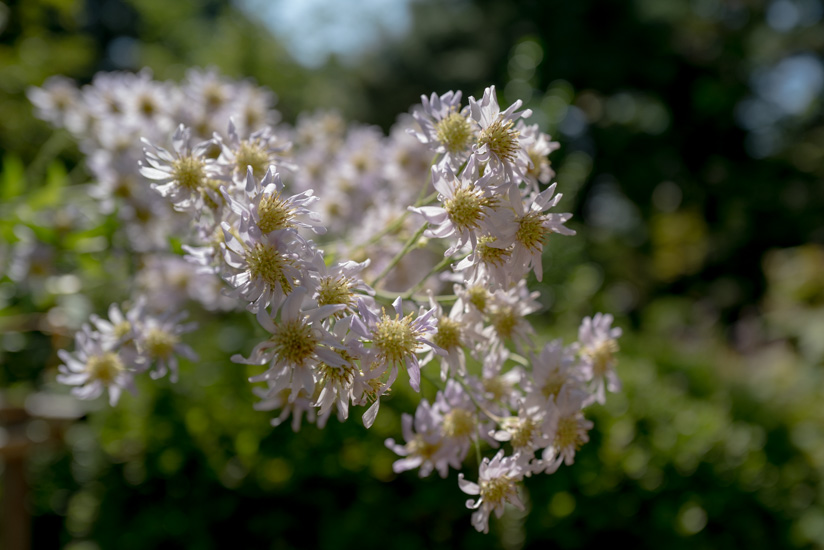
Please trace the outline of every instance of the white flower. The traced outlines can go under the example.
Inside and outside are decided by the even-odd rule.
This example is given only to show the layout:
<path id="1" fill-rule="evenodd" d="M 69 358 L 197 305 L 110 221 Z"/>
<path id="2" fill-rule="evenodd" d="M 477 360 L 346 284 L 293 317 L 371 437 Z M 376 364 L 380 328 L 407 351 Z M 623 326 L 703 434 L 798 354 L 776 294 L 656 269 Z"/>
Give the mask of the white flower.
<path id="1" fill-rule="evenodd" d="M 524 473 L 521 466 L 517 463 L 514 457 L 505 457 L 501 449 L 491 461 L 486 457 L 482 461 L 479 470 L 479 480 L 477 484 L 464 479 L 463 473 L 459 474 L 458 480 L 460 489 L 468 495 L 480 495 L 477 501 L 468 500 L 466 504 L 468 508 L 478 510 L 472 514 L 472 525 L 479 531 L 488 532 L 488 524 L 490 513 L 494 511 L 496 516 L 500 518 L 504 511 L 504 503 L 510 503 L 520 509 L 524 510 L 524 505 L 518 494 L 517 482 L 521 480 Z"/>
<path id="2" fill-rule="evenodd" d="M 191 130 L 180 124 L 172 137 L 174 154 L 145 140 L 144 143 L 155 150 L 144 149 L 145 161 L 140 162 L 140 172 L 145 178 L 155 181 L 150 185 L 159 193 L 170 200 L 176 211 L 193 211 L 198 218 L 204 203 L 203 195 L 210 185 L 209 181 L 219 177 L 214 161 L 209 155 L 210 151 L 217 146 L 213 140 L 202 142 L 193 147 L 189 146 Z"/>
<path id="3" fill-rule="evenodd" d="M 552 184 L 548 189 L 528 199 L 526 209 L 520 198 L 513 204 L 516 215 L 514 221 L 515 227 L 513 247 L 511 257 L 511 262 L 516 274 L 514 278 L 520 278 L 526 276 L 530 270 L 534 270 L 537 280 L 542 281 L 542 256 L 544 243 L 548 235 L 552 233 L 559 233 L 565 235 L 575 235 L 574 231 L 562 225 L 572 217 L 570 213 L 558 214 L 546 214 L 545 211 L 557 205 L 561 198 L 561 194 L 553 195 L 556 184 Z"/>
<path id="4" fill-rule="evenodd" d="M 352 321 L 352 329 L 367 342 L 371 343 L 370 354 L 379 365 L 385 368 L 391 368 L 390 378 L 394 379 L 399 366 L 403 365 L 408 371 L 411 386 L 416 392 L 420 390 L 420 367 L 417 354 L 429 348 L 440 354 L 445 352 L 428 340 L 436 329 L 433 308 L 417 317 L 413 313 L 403 316 L 402 300 L 399 296 L 392 304 L 395 311 L 394 317 L 386 314 L 384 309 L 379 317 L 370 310 L 363 298 L 358 301 L 359 316 L 355 316 Z"/>
<path id="5" fill-rule="evenodd" d="M 529 109 L 517 111 L 523 103 L 520 99 L 502 112 L 498 104 L 495 87 L 491 86 L 485 89 L 484 94 L 480 102 L 470 96 L 469 103 L 471 116 L 480 129 L 477 142 L 473 149 L 473 154 L 482 162 L 488 162 L 491 170 L 505 179 L 505 184 L 519 185 L 530 164 L 530 158 L 519 142 L 519 131 L 512 127 L 518 118 L 528 118 L 533 112 Z"/>
<path id="6" fill-rule="evenodd" d="M 497 214 L 496 210 L 500 202 L 489 185 L 492 174 L 488 173 L 483 176 L 478 176 L 478 168 L 475 160 L 471 158 L 457 178 L 449 166 L 432 168 L 432 183 L 439 194 L 438 199 L 443 206 L 409 207 L 409 210 L 422 215 L 432 226 L 425 231 L 424 236 L 431 238 L 457 237 L 457 241 L 447 249 L 444 256 L 450 256 L 469 242 L 473 249 L 477 247 L 478 234 L 495 233 L 497 226 L 492 224 Z"/>
<path id="7" fill-rule="evenodd" d="M 335 314 L 337 318 L 356 312 L 356 300 L 361 297 L 374 295 L 374 290 L 360 278 L 360 274 L 370 263 L 369 259 L 359 263 L 351 261 L 333 264 L 327 266 L 322 253 L 318 250 L 312 261 L 313 270 L 309 273 L 313 281 L 314 293 L 312 297 L 319 306 L 332 305 L 344 305 L 343 309 Z"/>
<path id="8" fill-rule="evenodd" d="M 420 467 L 419 473 L 420 477 L 426 477 L 436 468 L 440 476 L 445 479 L 449 469 L 448 455 L 444 448 L 444 439 L 441 429 L 442 416 L 434 409 L 425 398 L 419 402 L 414 418 L 414 427 L 412 415 L 402 414 L 402 432 L 407 443 L 403 445 L 396 444 L 393 438 L 387 439 L 385 443 L 388 448 L 404 458 L 393 462 L 393 470 L 397 473 Z"/>
<path id="9" fill-rule="evenodd" d="M 242 186 L 247 178 L 248 169 L 251 168 L 255 178 L 262 179 L 270 168 L 293 170 L 295 166 L 286 160 L 285 155 L 291 148 L 291 143 L 275 134 L 269 126 L 254 132 L 246 139 L 242 139 L 239 135 L 234 122 L 230 121 L 228 131 L 228 140 L 221 140 L 222 150 L 217 162 L 226 170 L 237 185 Z"/>
<path id="10" fill-rule="evenodd" d="M 551 445 L 544 449 L 542 460 L 536 466 L 536 470 L 542 470 L 546 473 L 554 473 L 562 463 L 569 465 L 574 463 L 575 453 L 589 440 L 588 431 L 593 427 L 593 423 L 585 418 L 581 412 L 588 394 L 572 389 L 566 389 L 560 393 L 555 401 L 552 413 L 556 422 L 556 429 Z"/>
<path id="11" fill-rule="evenodd" d="M 175 315 L 165 315 L 161 317 L 145 316 L 137 327 L 135 339 L 137 349 L 146 368 L 153 364 L 154 366 L 149 375 L 154 379 L 160 378 L 170 372 L 170 380 L 176 383 L 178 375 L 178 361 L 177 356 L 181 356 L 191 361 L 196 361 L 198 357 L 191 347 L 181 341 L 182 334 L 193 331 L 196 327 L 197 323 L 180 324 L 181 320 L 187 316 L 187 312 L 181 312 Z"/>
<path id="12" fill-rule="evenodd" d="M 557 418 L 553 413 L 552 409 L 538 404 L 528 404 L 525 400 L 519 404 L 517 416 L 508 416 L 502 419 L 500 425 L 502 429 L 495 432 L 493 436 L 498 441 L 508 441 L 512 445 L 516 461 L 527 471 L 532 471 L 534 467 L 529 466 L 537 449 L 545 447 L 551 443 L 555 435 Z M 540 462 L 538 468 L 543 468 Z"/>
<path id="13" fill-rule="evenodd" d="M 539 131 L 537 124 L 527 125 L 523 120 L 519 120 L 516 126 L 522 146 L 526 151 L 530 161 L 529 167 L 524 176 L 527 187 L 530 191 L 537 191 L 539 183 L 548 184 L 553 178 L 555 174 L 547 155 L 561 147 L 559 143 L 551 140 L 549 135 Z"/>
<path id="14" fill-rule="evenodd" d="M 583 363 L 582 370 L 586 379 L 592 383 L 594 396 L 596 401 L 603 404 L 605 400 L 605 390 L 612 392 L 620 391 L 621 383 L 614 369 L 617 362 L 614 355 L 619 350 L 617 339 L 623 334 L 620 327 L 611 327 L 613 315 L 598 313 L 593 318 L 585 317 L 579 329 L 579 335 L 580 357 Z"/>
<path id="15" fill-rule="evenodd" d="M 108 310 L 109 319 L 104 319 L 96 315 L 91 315 L 90 320 L 97 330 L 101 342 L 104 347 L 111 350 L 116 350 L 126 364 L 132 367 L 137 367 L 140 359 L 134 340 L 137 334 L 137 328 L 143 324 L 145 299 L 141 296 L 133 306 L 124 314 L 117 304 L 112 303 Z"/>
<path id="16" fill-rule="evenodd" d="M 539 354 L 530 354 L 532 369 L 532 381 L 527 390 L 533 403 L 543 403 L 548 399 L 557 397 L 563 390 L 572 388 L 579 391 L 583 390 L 583 380 L 575 359 L 573 350 L 563 347 L 561 340 L 554 340 L 544 345 Z"/>
<path id="17" fill-rule="evenodd" d="M 350 403 L 358 403 L 363 399 L 364 393 L 370 390 L 369 383 L 356 363 L 363 355 L 363 350 L 359 343 L 355 334 L 349 330 L 351 317 L 346 317 L 337 321 L 331 332 L 336 346 L 336 352 L 343 361 L 340 365 L 336 362 L 327 363 L 322 361 L 315 366 L 316 393 L 317 397 L 315 404 L 319 409 L 318 416 L 318 426 L 323 428 L 333 408 L 337 409 L 338 420 L 343 421 L 348 418 Z M 337 310 L 332 316 L 340 315 L 344 310 Z"/>
<path id="18" fill-rule="evenodd" d="M 304 260 L 311 252 L 307 248 L 307 244 L 293 231 L 279 230 L 266 234 L 260 234 L 254 226 L 246 219 L 241 222 L 239 230 L 235 231 L 226 222 L 222 223 L 225 241 L 221 246 L 224 261 L 222 277 L 235 289 L 229 294 L 249 302 L 248 309 L 255 313 L 259 308 L 271 307 L 273 315 L 288 295 L 303 281 L 307 281 L 307 266 Z"/>
<path id="19" fill-rule="evenodd" d="M 536 291 L 530 293 L 526 285 L 526 280 L 522 279 L 518 285 L 508 291 L 499 290 L 492 294 L 489 303 L 487 313 L 491 325 L 484 329 L 483 334 L 492 341 L 492 346 L 501 346 L 507 341 L 513 341 L 519 351 L 531 345 L 531 338 L 535 331 L 524 317 L 536 311 L 541 307 L 537 300 L 540 293 Z"/>
<path id="20" fill-rule="evenodd" d="M 480 284 L 485 284 L 493 289 L 509 288 L 513 280 L 513 272 L 511 262 L 513 247 L 511 243 L 512 239 L 503 239 L 490 235 L 483 235 L 478 238 L 476 246 L 469 255 L 453 266 L 453 270 L 457 273 L 465 272 L 465 281 L 471 285 Z M 503 209 L 498 212 L 506 212 L 509 210 Z"/>
<path id="21" fill-rule="evenodd" d="M 64 127 L 74 133 L 80 133 L 85 130 L 87 114 L 81 101 L 80 93 L 74 81 L 62 76 L 51 76 L 46 80 L 41 88 L 32 87 L 27 90 L 27 96 L 35 107 L 35 116 L 59 127 Z"/>
<path id="22" fill-rule="evenodd" d="M 449 379 L 444 390 L 438 392 L 433 406 L 442 416 L 441 430 L 444 438 L 449 463 L 454 469 L 459 469 L 468 452 L 473 440 L 479 436 L 483 437 L 489 444 L 495 446 L 495 441 L 490 439 L 487 435 L 492 425 L 489 420 L 478 415 L 478 408 L 459 382 L 453 379 Z"/>
<path id="23" fill-rule="evenodd" d="M 58 355 L 63 362 L 60 366 L 57 382 L 77 387 L 71 391 L 78 399 L 88 400 L 93 399 L 102 394 L 104 390 L 108 390 L 110 405 L 115 406 L 124 388 L 135 392 L 132 380 L 132 375 L 127 369 L 121 357 L 114 351 L 104 346 L 99 334 L 92 331 L 87 324 L 75 335 L 75 351 L 72 355 L 64 350 L 58 350 Z"/>
<path id="24" fill-rule="evenodd" d="M 466 369 L 465 348 L 474 346 L 483 338 L 480 331 L 481 318 L 465 311 L 462 303 L 456 301 L 449 314 L 445 315 L 442 307 L 430 293 L 429 298 L 431 308 L 437 321 L 437 329 L 432 339 L 433 343 L 446 353 L 440 358 L 441 368 L 441 380 L 446 381 L 448 376 L 466 376 Z M 421 362 L 424 366 L 434 359 L 436 354 L 432 350 Z"/>
<path id="25" fill-rule="evenodd" d="M 283 194 L 284 187 L 279 174 L 271 165 L 266 171 L 262 179 L 258 180 L 254 174 L 253 168 L 248 166 L 243 193 L 238 197 L 233 196 L 222 187 L 223 195 L 230 209 L 236 214 L 258 228 L 261 234 L 265 234 L 280 230 L 300 227 L 309 228 L 319 235 L 326 231 L 317 213 L 307 207 L 318 200 L 311 189 L 288 197 Z"/>
<path id="26" fill-rule="evenodd" d="M 236 355 L 232 357 L 233 362 L 251 364 L 262 364 L 269 363 L 269 367 L 263 374 L 250 378 L 250 382 L 273 381 L 270 390 L 276 392 L 283 389 L 291 389 L 289 399 L 294 400 L 302 392 L 309 396 L 314 395 L 315 385 L 314 372 L 316 367 L 320 362 L 337 367 L 343 366 L 347 361 L 335 349 L 340 345 L 335 337 L 321 326 L 320 321 L 340 310 L 343 306 L 333 305 L 305 310 L 302 307 L 308 291 L 304 287 L 295 289 L 285 301 L 280 311 L 280 321 L 275 323 L 265 308 L 259 308 L 257 312 L 257 320 L 271 336 L 256 346 L 248 359 Z"/>
<path id="27" fill-rule="evenodd" d="M 425 95 L 421 96 L 422 104 L 412 109 L 412 115 L 420 127 L 420 132 L 411 131 L 420 141 L 428 146 L 431 150 L 445 155 L 442 162 L 456 170 L 465 161 L 469 154 L 475 139 L 475 130 L 468 117 L 468 107 L 460 108 L 462 92 L 450 91 L 440 96 L 434 93 L 428 99 Z"/>

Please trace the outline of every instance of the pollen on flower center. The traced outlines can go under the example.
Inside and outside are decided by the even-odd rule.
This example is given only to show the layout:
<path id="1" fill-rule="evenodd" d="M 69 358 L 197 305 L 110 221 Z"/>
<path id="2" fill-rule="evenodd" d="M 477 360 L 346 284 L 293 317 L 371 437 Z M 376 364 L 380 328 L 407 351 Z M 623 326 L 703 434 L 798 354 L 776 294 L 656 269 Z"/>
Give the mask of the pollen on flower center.
<path id="1" fill-rule="evenodd" d="M 116 339 L 120 339 L 127 335 L 131 331 L 132 327 L 131 323 L 127 319 L 113 326 L 113 334 Z"/>
<path id="2" fill-rule="evenodd" d="M 614 359 L 614 354 L 618 351 L 619 347 L 617 341 L 613 339 L 608 339 L 600 342 L 594 346 L 588 348 L 583 352 L 593 361 L 593 370 L 596 377 L 602 376 L 608 371 L 610 366 Z"/>
<path id="3" fill-rule="evenodd" d="M 518 228 L 515 235 L 516 240 L 529 250 L 536 251 L 541 251 L 545 236 L 549 232 L 543 227 L 544 216 L 537 212 L 530 212 L 518 220 Z"/>
<path id="4" fill-rule="evenodd" d="M 435 127 L 437 140 L 446 148 L 448 152 L 454 154 L 465 150 L 468 148 L 472 134 L 472 129 L 470 124 L 466 118 L 459 113 L 453 111 L 446 117 L 437 123 Z"/>
<path id="5" fill-rule="evenodd" d="M 499 266 L 504 264 L 509 258 L 512 252 L 510 248 L 497 248 L 490 245 L 496 240 L 496 237 L 488 236 L 482 236 L 478 241 L 476 252 L 483 263 Z"/>
<path id="6" fill-rule="evenodd" d="M 583 445 L 584 441 L 580 432 L 578 419 L 576 415 L 563 416 L 559 419 L 555 436 L 554 447 L 561 449 L 571 447 L 577 450 Z"/>
<path id="7" fill-rule="evenodd" d="M 147 351 L 151 357 L 159 359 L 165 359 L 171 356 L 174 350 L 174 346 L 179 342 L 179 337 L 172 333 L 157 328 L 153 328 L 146 334 L 145 344 Z"/>
<path id="8" fill-rule="evenodd" d="M 256 243 L 254 248 L 247 250 L 246 257 L 250 273 L 253 279 L 261 279 L 268 284 L 272 286 L 280 285 L 284 292 L 290 292 L 294 281 L 290 281 L 285 272 L 285 268 L 291 264 L 291 259 L 284 257 L 276 248 L 260 243 Z"/>
<path id="9" fill-rule="evenodd" d="M 541 388 L 541 392 L 544 397 L 557 396 L 560 392 L 564 384 L 564 379 L 556 371 L 549 376 Z"/>
<path id="10" fill-rule="evenodd" d="M 202 186 L 206 178 L 203 160 L 192 156 L 188 156 L 175 160 L 172 164 L 173 179 L 181 186 L 191 190 L 195 190 Z"/>
<path id="11" fill-rule="evenodd" d="M 409 444 L 411 454 L 419 455 L 425 459 L 430 459 L 440 450 L 441 446 L 440 442 L 436 443 L 430 443 L 424 440 L 422 435 L 418 434 Z"/>
<path id="12" fill-rule="evenodd" d="M 320 361 L 316 367 L 316 371 L 319 378 L 321 387 L 329 383 L 340 386 L 350 386 L 353 382 L 356 368 L 350 363 L 355 359 L 344 351 L 340 351 L 341 356 L 351 362 L 338 367 L 329 365 Z"/>
<path id="13" fill-rule="evenodd" d="M 527 174 L 538 180 L 544 167 L 549 166 L 550 162 L 545 155 L 539 153 L 533 149 L 529 149 L 528 153 L 530 161 L 530 167 L 528 167 Z"/>
<path id="14" fill-rule="evenodd" d="M 479 484 L 480 488 L 480 495 L 482 500 L 493 505 L 500 504 L 506 501 L 507 497 L 511 496 L 515 489 L 515 483 L 507 476 L 501 476 L 486 480 L 481 480 Z"/>
<path id="15" fill-rule="evenodd" d="M 320 279 L 317 298 L 318 306 L 343 304 L 348 307 L 352 305 L 354 301 L 354 296 L 350 289 L 352 282 L 350 278 L 340 276 L 336 278 L 330 277 L 324 277 Z"/>
<path id="16" fill-rule="evenodd" d="M 381 356 L 388 363 L 398 363 L 415 354 L 418 344 L 416 340 L 418 334 L 412 327 L 412 314 L 402 318 L 398 316 L 393 319 L 389 317 L 384 313 L 375 328 L 372 342 L 379 351 Z"/>
<path id="17" fill-rule="evenodd" d="M 236 169 L 242 174 L 246 173 L 247 167 L 251 167 L 256 178 L 262 178 L 269 167 L 271 160 L 269 152 L 256 140 L 242 140 L 235 152 L 235 161 Z"/>
<path id="18" fill-rule="evenodd" d="M 447 213 L 451 222 L 460 230 L 471 229 L 475 229 L 479 227 L 479 223 L 484 216 L 484 209 L 494 208 L 497 204 L 497 199 L 493 197 L 482 197 L 480 189 L 476 189 L 465 186 L 461 186 L 455 192 L 452 198 L 446 200 L 444 204 Z"/>
<path id="19" fill-rule="evenodd" d="M 298 319 L 291 321 L 282 323 L 277 326 L 278 330 L 271 338 L 273 345 L 273 349 L 280 358 L 292 364 L 300 365 L 304 365 L 307 360 L 314 355 L 316 347 L 318 343 L 318 339 L 311 326 Z"/>
<path id="20" fill-rule="evenodd" d="M 519 132 L 512 129 L 513 123 L 511 120 L 506 120 L 500 116 L 490 125 L 481 131 L 478 141 L 479 145 L 486 145 L 491 153 L 500 158 L 498 159 L 511 161 L 515 159 L 516 153 L 519 147 Z"/>
<path id="21" fill-rule="evenodd" d="M 507 338 L 511 337 L 518 322 L 517 317 L 513 308 L 509 306 L 504 306 L 497 310 L 492 317 L 491 321 L 497 333 L 503 338 Z"/>
<path id="22" fill-rule="evenodd" d="M 475 422 L 474 415 L 468 410 L 459 408 L 455 408 L 445 415 L 443 419 L 442 430 L 444 435 L 448 437 L 461 438 L 471 436 L 475 428 Z"/>
<path id="23" fill-rule="evenodd" d="M 98 380 L 106 384 L 111 383 L 124 368 L 123 364 L 120 358 L 116 353 L 111 352 L 107 352 L 101 355 L 95 355 L 88 358 L 85 368 L 91 380 Z"/>
<path id="24" fill-rule="evenodd" d="M 479 310 L 479 311 L 484 312 L 486 308 L 488 297 L 489 299 L 489 291 L 484 287 L 480 285 L 473 285 L 467 289 L 469 302 Z"/>
<path id="25" fill-rule="evenodd" d="M 529 446 L 531 440 L 537 426 L 534 420 L 530 418 L 525 418 L 511 417 L 511 421 L 506 426 L 511 435 L 511 443 L 515 449 L 522 448 Z"/>
<path id="26" fill-rule="evenodd" d="M 263 233 L 268 233 L 280 229 L 285 229 L 293 226 L 292 220 L 294 215 L 294 209 L 288 205 L 286 201 L 282 200 L 279 193 L 272 194 L 261 197 L 258 207 L 259 227 Z"/>
<path id="27" fill-rule="evenodd" d="M 436 345 L 448 351 L 461 345 L 461 339 L 460 324 L 456 321 L 445 316 L 440 316 L 438 323 L 438 328 L 433 340 Z"/>

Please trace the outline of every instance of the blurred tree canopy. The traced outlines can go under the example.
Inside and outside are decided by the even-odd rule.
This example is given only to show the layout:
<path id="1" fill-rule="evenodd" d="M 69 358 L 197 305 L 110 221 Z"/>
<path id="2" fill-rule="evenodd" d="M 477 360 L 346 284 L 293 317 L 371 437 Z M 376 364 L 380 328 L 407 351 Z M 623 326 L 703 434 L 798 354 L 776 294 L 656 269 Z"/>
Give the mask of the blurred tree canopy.
<path id="1" fill-rule="evenodd" d="M 563 147 L 552 155 L 565 211 L 573 211 L 577 238 L 549 245 L 542 291 L 557 325 L 572 331 L 581 316 L 600 309 L 611 311 L 633 330 L 623 343 L 621 373 L 627 389 L 595 413 L 596 430 L 573 467 L 527 483 L 532 510 L 526 518 L 508 513 L 487 538 L 474 532 L 454 478 L 419 480 L 413 472 L 395 476 L 383 438 L 397 434 L 400 412 L 412 410 L 412 397 L 401 392 L 368 435 L 357 422 L 305 428 L 296 436 L 285 427 L 272 430 L 265 413 L 253 411 L 246 368 L 230 364 L 222 342 L 255 336 L 245 317 L 232 320 L 233 331 L 203 318 L 204 362 L 184 366 L 180 384 L 148 384 L 113 411 L 94 411 L 67 429 L 62 446 L 42 446 L 32 455 L 30 483 L 35 548 L 219 547 L 242 544 L 252 547 L 520 548 L 552 545 L 569 549 L 621 543 L 650 548 L 824 546 L 822 387 L 824 192 L 824 143 L 821 5 L 819 0 L 522 1 L 416 0 L 410 33 L 389 39 L 354 65 L 334 60 L 314 71 L 300 67 L 264 25 L 229 2 L 214 0 L 14 0 L 0 3 L 0 126 L 4 193 L 14 184 L 32 192 L 57 189 L 82 178 L 82 154 L 34 118 L 24 90 L 58 73 L 87 83 L 97 71 L 151 68 L 158 78 L 179 78 L 188 66 L 215 66 L 229 76 L 253 78 L 279 95 L 278 108 L 289 121 L 305 109 L 336 108 L 352 119 L 388 127 L 424 94 L 457 89 L 477 97 L 488 84 L 496 84 L 504 105 L 521 98 Z M 59 297 L 20 296 L 6 280 L 0 282 L 0 380 L 11 395 L 49 384 L 54 375 L 55 351 L 71 341 L 28 322 L 30 311 L 46 313 Z M 31 229 L 53 248 L 57 265 L 78 251 L 53 220 Z M 43 192 L 33 208 L 60 212 L 65 194 Z M 11 241 L 20 212 L 0 210 L 2 235 Z"/>

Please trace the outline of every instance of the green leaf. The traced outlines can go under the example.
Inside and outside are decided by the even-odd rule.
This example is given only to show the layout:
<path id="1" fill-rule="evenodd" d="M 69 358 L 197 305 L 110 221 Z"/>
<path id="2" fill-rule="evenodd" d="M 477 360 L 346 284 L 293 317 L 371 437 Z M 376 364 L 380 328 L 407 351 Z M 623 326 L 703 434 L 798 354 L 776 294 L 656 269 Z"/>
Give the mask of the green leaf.
<path id="1" fill-rule="evenodd" d="M 0 175 L 0 196 L 5 202 L 22 194 L 25 187 L 25 169 L 22 161 L 18 156 L 8 153 L 2 158 L 2 175 Z"/>
<path id="2" fill-rule="evenodd" d="M 37 210 L 58 205 L 62 196 L 62 192 L 68 181 L 66 168 L 61 161 L 54 161 L 49 166 L 47 170 L 45 186 L 32 193 L 27 202 L 32 209 Z"/>

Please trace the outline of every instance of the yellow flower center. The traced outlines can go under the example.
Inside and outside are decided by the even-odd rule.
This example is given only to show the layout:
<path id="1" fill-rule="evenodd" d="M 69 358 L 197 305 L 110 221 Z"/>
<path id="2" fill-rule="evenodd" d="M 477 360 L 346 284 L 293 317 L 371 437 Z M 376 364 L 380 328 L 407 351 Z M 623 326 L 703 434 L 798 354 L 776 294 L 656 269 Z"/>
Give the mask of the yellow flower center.
<path id="1" fill-rule="evenodd" d="M 85 369 L 91 379 L 100 381 L 106 384 L 112 383 L 119 373 L 124 370 L 123 363 L 117 354 L 112 352 L 107 352 L 99 355 L 88 357 Z"/>
<path id="2" fill-rule="evenodd" d="M 500 504 L 507 500 L 507 498 L 513 494 L 515 489 L 515 483 L 507 476 L 502 476 L 487 480 L 481 480 L 479 484 L 480 488 L 480 495 L 482 500 L 493 505 Z"/>
<path id="3" fill-rule="evenodd" d="M 145 346 L 150 356 L 156 359 L 167 359 L 173 354 L 174 347 L 179 341 L 179 336 L 157 328 L 151 328 L 146 336 Z"/>
<path id="4" fill-rule="evenodd" d="M 351 355 L 344 351 L 339 352 L 344 359 L 350 362 L 339 367 L 329 365 L 322 362 L 318 364 L 316 368 L 320 381 L 319 386 L 322 387 L 328 384 L 339 385 L 346 387 L 351 385 L 353 382 L 356 368 L 351 364 L 355 359 Z"/>
<path id="5" fill-rule="evenodd" d="M 459 230 L 476 229 L 479 227 L 479 223 L 485 215 L 484 209 L 494 208 L 498 203 L 497 197 L 484 197 L 481 190 L 467 186 L 460 186 L 456 190 L 452 198 L 446 200 L 444 204 L 445 209 L 450 220 Z"/>
<path id="6" fill-rule="evenodd" d="M 264 234 L 280 229 L 285 229 L 293 226 L 292 220 L 294 216 L 294 208 L 289 206 L 287 202 L 282 200 L 279 193 L 271 195 L 262 196 L 258 205 L 259 227 Z"/>
<path id="7" fill-rule="evenodd" d="M 436 139 L 445 147 L 448 152 L 452 154 L 466 150 L 469 146 L 472 135 L 472 129 L 468 120 L 459 113 L 454 111 L 435 125 Z"/>
<path id="8" fill-rule="evenodd" d="M 172 164 L 173 179 L 181 186 L 194 191 L 198 189 L 204 182 L 206 178 L 203 160 L 191 156 L 188 156 L 175 160 Z"/>
<path id="9" fill-rule="evenodd" d="M 436 345 L 447 351 L 461 346 L 461 337 L 460 324 L 456 321 L 445 316 L 440 316 L 438 323 L 438 328 L 433 340 Z"/>
<path id="10" fill-rule="evenodd" d="M 409 442 L 410 454 L 418 455 L 422 457 L 426 460 L 430 460 L 441 448 L 441 443 L 430 443 L 424 440 L 423 435 L 417 434 L 413 440 Z"/>
<path id="11" fill-rule="evenodd" d="M 561 417 L 558 422 L 554 443 L 555 447 L 561 449 L 572 447 L 576 450 L 580 449 L 584 442 L 583 437 L 579 429 L 578 414 Z"/>
<path id="12" fill-rule="evenodd" d="M 471 304 L 476 307 L 479 311 L 484 312 L 486 308 L 488 297 L 489 299 L 489 291 L 484 287 L 479 285 L 475 285 L 467 288 L 468 299 Z"/>
<path id="13" fill-rule="evenodd" d="M 317 295 L 318 306 L 343 304 L 350 308 L 354 302 L 354 296 L 350 288 L 353 281 L 346 277 L 340 276 L 336 278 L 330 277 L 325 277 L 321 278 L 318 289 L 318 297 Z"/>
<path id="14" fill-rule="evenodd" d="M 268 169 L 272 159 L 270 153 L 262 146 L 258 140 L 242 140 L 235 152 L 235 163 L 236 169 L 242 174 L 246 173 L 248 167 L 252 167 L 253 175 L 258 179 L 263 177 Z"/>
<path id="15" fill-rule="evenodd" d="M 448 437 L 461 438 L 470 436 L 473 432 L 475 428 L 475 419 L 473 414 L 469 411 L 459 408 L 455 408 L 445 415 L 443 420 L 442 429 L 443 434 Z"/>
<path id="16" fill-rule="evenodd" d="M 399 363 L 415 354 L 418 344 L 416 339 L 420 334 L 412 328 L 413 317 L 412 313 L 402 319 L 398 314 L 394 319 L 387 316 L 385 311 L 376 325 L 372 342 L 375 347 L 379 352 L 381 358 L 387 363 Z"/>
<path id="17" fill-rule="evenodd" d="M 557 370 L 549 374 L 541 389 L 543 397 L 557 396 L 560 392 L 564 383 L 564 379 Z"/>
<path id="18" fill-rule="evenodd" d="M 132 327 L 130 322 L 127 320 L 125 320 L 113 326 L 113 334 L 116 339 L 122 338 L 130 332 Z"/>
<path id="19" fill-rule="evenodd" d="M 526 248 L 532 251 L 538 251 L 542 249 L 544 238 L 550 232 L 542 226 L 546 217 L 537 212 L 530 212 L 518 220 L 518 228 L 515 236 L 516 240 Z"/>
<path id="20" fill-rule="evenodd" d="M 498 266 L 503 265 L 509 258 L 512 252 L 511 248 L 497 248 L 490 245 L 498 238 L 490 236 L 482 236 L 478 241 L 476 252 L 483 263 Z"/>
<path id="21" fill-rule="evenodd" d="M 513 161 L 519 148 L 519 132 L 513 129 L 513 122 L 510 120 L 505 120 L 500 116 L 489 126 L 481 131 L 478 141 L 479 145 L 486 145 L 489 151 L 501 160 Z"/>
<path id="22" fill-rule="evenodd" d="M 281 359 L 295 365 L 303 366 L 307 360 L 313 356 L 318 343 L 318 339 L 311 327 L 311 326 L 299 319 L 293 321 L 280 323 L 277 327 L 277 332 L 271 336 L 271 340 L 273 344 L 273 349 Z"/>
<path id="23" fill-rule="evenodd" d="M 528 447 L 537 427 L 537 425 L 533 419 L 529 418 L 510 417 L 505 420 L 505 428 L 511 433 L 511 443 L 515 449 Z"/>
<path id="24" fill-rule="evenodd" d="M 619 349 L 617 341 L 613 339 L 608 339 L 600 342 L 595 346 L 585 349 L 584 354 L 592 359 L 593 365 L 594 377 L 600 377 L 607 373 L 614 362 L 614 355 Z"/>
<path id="25" fill-rule="evenodd" d="M 260 243 L 256 243 L 254 248 L 247 250 L 246 258 L 252 278 L 261 279 L 269 285 L 274 286 L 279 285 L 285 293 L 291 292 L 292 286 L 295 282 L 286 275 L 285 268 L 292 263 L 291 259 L 284 257 L 278 250 L 271 246 Z"/>
<path id="26" fill-rule="evenodd" d="M 518 319 L 513 308 L 510 306 L 503 306 L 496 310 L 492 316 L 491 322 L 499 336 L 503 339 L 510 338 L 513 334 L 514 330 L 518 323 Z"/>

